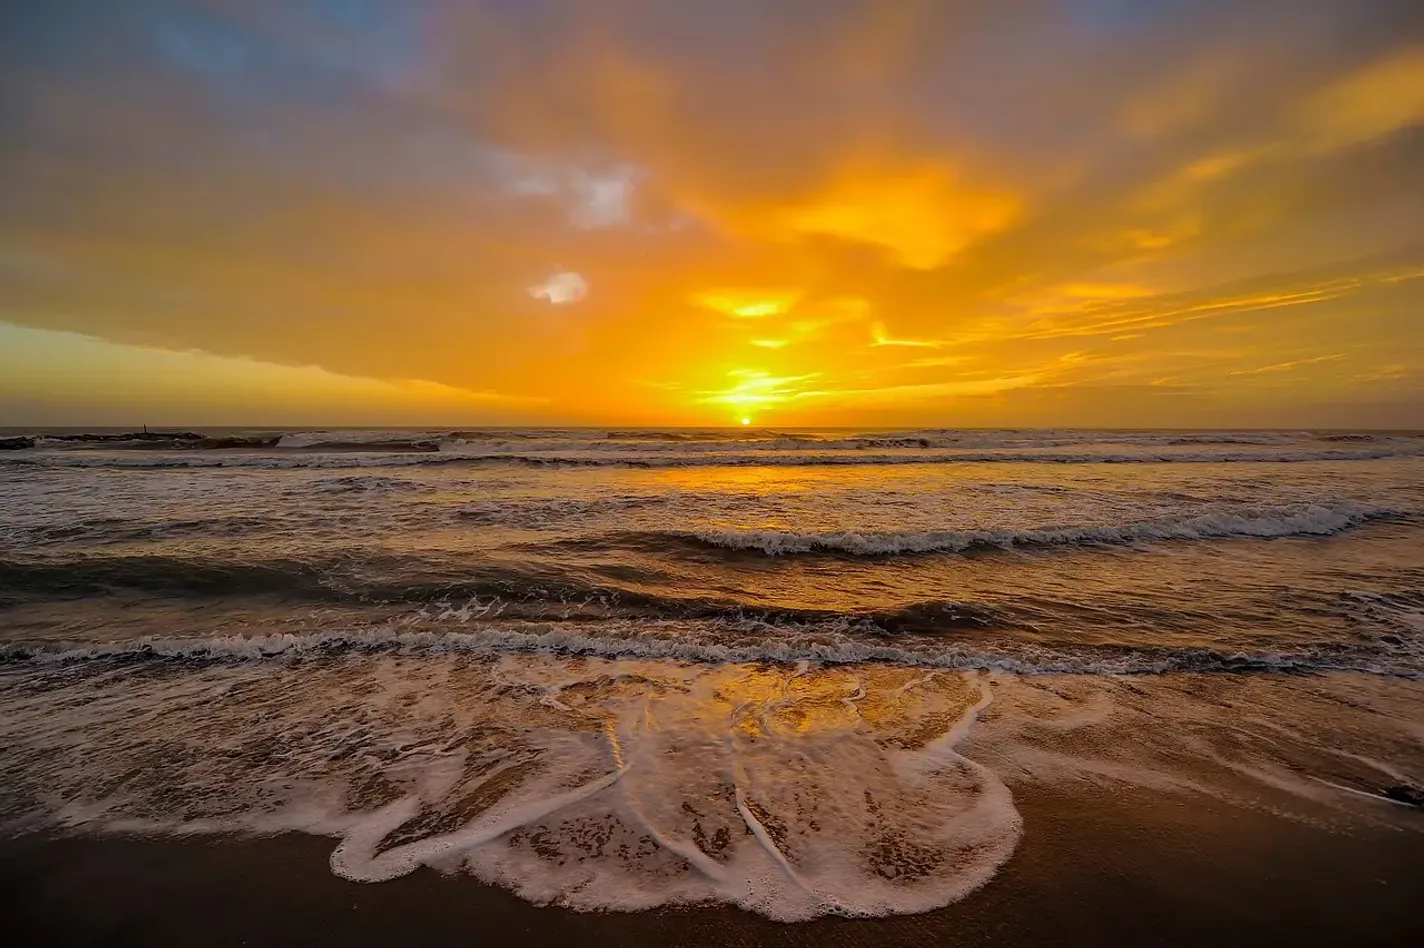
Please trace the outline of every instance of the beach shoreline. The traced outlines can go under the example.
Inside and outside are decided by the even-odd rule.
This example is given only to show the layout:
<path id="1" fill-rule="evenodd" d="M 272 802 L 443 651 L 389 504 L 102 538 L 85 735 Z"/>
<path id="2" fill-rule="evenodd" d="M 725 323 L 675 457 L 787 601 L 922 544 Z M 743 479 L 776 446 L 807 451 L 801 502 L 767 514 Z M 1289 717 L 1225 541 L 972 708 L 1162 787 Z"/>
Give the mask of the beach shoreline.
<path id="1" fill-rule="evenodd" d="M 583 912 L 536 906 L 463 874 L 442 875 L 428 868 L 389 882 L 367 885 L 342 881 L 328 870 L 332 841 L 313 836 L 149 838 L 126 836 L 32 834 L 0 843 L 0 882 L 7 894 L 10 944 L 124 945 L 419 944 L 476 940 L 481 944 L 730 946 L 751 945 L 1136 945 L 1408 945 L 1424 941 L 1424 907 L 1418 903 L 1417 881 L 1424 877 L 1424 849 L 1415 833 L 1384 827 L 1342 829 L 1284 818 L 1200 795 L 1061 783 L 1014 788 L 1025 829 L 1019 848 L 989 883 L 952 906 L 922 914 L 866 919 L 827 918 L 787 925 L 727 906 L 675 907 L 640 913 Z"/>

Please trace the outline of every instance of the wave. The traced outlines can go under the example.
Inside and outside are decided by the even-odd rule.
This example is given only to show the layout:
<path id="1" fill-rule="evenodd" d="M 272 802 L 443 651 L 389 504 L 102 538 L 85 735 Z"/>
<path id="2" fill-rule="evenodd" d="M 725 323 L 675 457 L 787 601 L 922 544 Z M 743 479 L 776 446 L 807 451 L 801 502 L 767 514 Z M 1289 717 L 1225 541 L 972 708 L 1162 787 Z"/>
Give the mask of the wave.
<path id="1" fill-rule="evenodd" d="M 585 517 L 603 515 L 652 507 L 667 503 L 682 494 L 644 496 L 619 496 L 587 499 L 571 498 L 555 498 L 534 501 L 508 500 L 485 501 L 468 504 L 454 511 L 454 517 L 464 521 L 486 524 L 513 524 L 527 527 Z"/>
<path id="2" fill-rule="evenodd" d="M 431 485 L 409 479 L 376 475 L 348 475 L 320 479 L 308 485 L 308 489 L 321 493 L 336 494 L 378 494 L 422 492 L 434 489 Z"/>
<path id="3" fill-rule="evenodd" d="M 1401 511 L 1348 502 L 1334 505 L 1305 505 L 1213 511 L 1179 520 L 1146 521 L 1112 526 L 1059 526 L 1027 530 L 944 530 L 913 532 L 865 532 L 811 533 L 775 530 L 714 530 L 629 532 L 615 536 L 618 542 L 642 548 L 660 548 L 678 542 L 742 551 L 755 551 L 770 555 L 833 553 L 867 556 L 1002 549 L 1131 544 L 1138 542 L 1213 539 L 1240 537 L 1268 538 L 1333 535 L 1375 520 L 1406 517 Z"/>
<path id="4" fill-rule="evenodd" d="M 720 620 L 749 626 L 816 627 L 867 634 L 925 633 L 958 629 L 979 629 L 1007 624 L 1008 615 L 978 604 L 937 600 L 922 601 L 897 608 L 845 612 L 829 609 L 787 607 L 723 598 L 676 596 L 530 571 L 487 566 L 469 570 L 453 581 L 413 575 L 379 582 L 364 581 L 344 563 L 285 561 L 235 563 L 159 556 L 89 557 L 56 562 L 21 563 L 0 559 L 0 606 L 11 597 L 88 596 L 125 591 L 195 598 L 240 595 L 266 595 L 315 601 L 369 604 L 429 604 L 443 607 L 445 617 L 457 621 L 505 619 L 571 621 L 618 619 L 663 620 Z"/>
<path id="5" fill-rule="evenodd" d="M 1418 437 L 1407 433 L 1376 433 L 1372 432 L 1319 434 L 1308 431 L 1179 431 L 918 429 L 849 433 L 841 431 L 785 431 L 735 428 L 731 429 L 611 430 L 602 436 L 604 441 L 625 442 L 618 445 L 598 445 L 596 436 L 589 439 L 589 446 L 636 449 L 641 445 L 654 448 L 661 442 L 678 448 L 716 450 L 725 445 L 744 442 L 761 450 L 803 450 L 807 448 L 846 450 L 883 449 L 969 449 L 1002 448 L 1025 449 L 1101 445 L 1153 447 L 1231 445 L 1282 446 L 1321 442 L 1387 442 Z M 576 442 L 578 431 L 546 431 L 545 435 Z"/>
<path id="6" fill-rule="evenodd" d="M 0 527 L 0 541 L 15 546 L 60 543 L 112 544 L 184 537 L 216 537 L 231 538 L 254 534 L 270 528 L 273 522 L 255 517 L 233 516 L 193 519 L 149 521 L 104 517 L 81 519 L 62 524 Z M 0 577 L 4 572 L 6 562 L 0 559 Z M 0 589 L 5 585 L 0 578 Z"/>
<path id="7" fill-rule="evenodd" d="M 683 490 L 672 490 L 653 494 L 634 494 L 587 497 L 505 498 L 469 503 L 453 511 L 453 516 L 460 521 L 483 524 L 507 524 L 526 527 L 533 527 L 587 517 L 595 517 L 651 508 L 699 506 L 726 502 L 726 495 Z M 471 482 L 478 486 L 484 486 L 491 482 Z M 762 494 L 764 500 L 770 494 Z"/>
<path id="8" fill-rule="evenodd" d="M 1424 591 L 1403 592 L 1353 591 L 1346 594 L 1346 610 L 1351 619 L 1367 623 L 1375 628 L 1385 630 L 1378 637 L 1387 645 L 1399 646 L 1404 644 L 1404 637 L 1424 636 Z"/>
<path id="9" fill-rule="evenodd" d="M 34 562 L 0 559 L 0 605 L 9 600 L 56 596 L 87 596 L 126 591 L 175 595 L 208 596 L 247 593 L 270 594 L 304 593 L 315 598 L 340 598 L 340 590 L 332 573 L 321 564 L 297 561 L 239 562 L 165 556 L 90 556 Z"/>
<path id="10" fill-rule="evenodd" d="M 714 443 L 784 441 L 806 444 L 822 441 L 817 435 L 771 431 L 763 429 L 689 429 L 685 430 L 611 430 L 605 433 L 602 439 L 608 441 L 643 442 L 668 442 L 678 444 L 705 442 Z"/>
<path id="11" fill-rule="evenodd" d="M 334 439 L 330 440 L 306 440 L 298 436 L 288 436 L 278 439 L 274 447 L 284 450 L 297 450 L 311 453 L 366 452 L 378 453 L 435 452 L 440 450 L 442 442 L 440 438 L 412 439 L 388 438 L 369 440 Z"/>
<path id="12" fill-rule="evenodd" d="M 580 437 L 576 432 L 550 433 L 539 444 L 517 443 L 518 450 L 611 453 L 724 453 L 737 450 L 761 452 L 894 451 L 898 452 L 949 451 L 1002 451 L 1014 454 L 1065 448 L 1089 449 L 1160 448 L 1243 446 L 1328 450 L 1340 443 L 1396 443 L 1418 447 L 1417 439 L 1369 434 L 1317 438 L 1309 435 L 1242 435 L 1225 433 L 1128 435 L 1116 433 L 1006 433 L 1011 436 L 978 433 L 910 432 L 844 435 L 755 431 L 725 431 L 719 432 L 673 431 L 665 432 L 611 432 L 603 439 Z M 466 441 L 457 438 L 443 443 L 442 450 L 458 450 Z M 493 447 L 497 439 L 486 439 L 482 447 Z"/>
<path id="13" fill-rule="evenodd" d="M 891 454 L 861 453 L 707 453 L 692 455 L 609 456 L 592 454 L 460 453 L 422 448 L 412 453 L 362 452 L 355 459 L 350 452 L 293 454 L 288 456 L 194 454 L 132 457 L 125 456 L 24 453 L 0 455 L 0 467 L 119 469 L 181 469 L 230 468 L 278 469 L 333 469 L 379 467 L 487 465 L 505 464 L 532 467 L 617 467 L 636 468 L 826 466 L 1001 463 L 1056 464 L 1276 463 L 1351 462 L 1424 457 L 1424 447 L 1398 447 L 1357 450 L 1332 449 L 1303 451 L 1102 453 L 1014 452 L 907 453 Z"/>
<path id="14" fill-rule="evenodd" d="M 692 664 L 731 664 L 904 665 L 957 670 L 1000 671 L 1028 675 L 1093 674 L 1128 675 L 1182 673 L 1310 673 L 1340 670 L 1414 679 L 1424 673 L 1424 651 L 1416 647 L 1383 651 L 1330 645 L 1287 651 L 1231 651 L 1202 647 L 1051 646 L 1007 644 L 990 649 L 957 643 L 902 644 L 898 641 L 838 636 L 771 638 L 727 644 L 723 628 L 700 634 L 689 628 L 666 630 L 636 622 L 590 629 L 557 627 L 485 627 L 469 632 L 397 631 L 382 629 L 188 639 L 149 639 L 116 643 L 68 643 L 58 646 L 7 645 L 0 648 L 0 663 L 54 666 L 79 663 L 164 661 L 214 663 L 309 659 L 367 653 L 497 655 L 515 653 L 545 653 L 608 658 L 668 660 Z"/>
<path id="15" fill-rule="evenodd" d="M 385 441 L 488 442 L 537 442 L 546 440 L 585 439 L 601 437 L 600 433 L 570 428 L 518 428 L 450 429 L 439 428 L 435 429 L 319 429 L 298 432 L 288 431 L 281 435 L 283 447 L 306 447 L 320 443 L 334 443 L 367 444 Z"/>

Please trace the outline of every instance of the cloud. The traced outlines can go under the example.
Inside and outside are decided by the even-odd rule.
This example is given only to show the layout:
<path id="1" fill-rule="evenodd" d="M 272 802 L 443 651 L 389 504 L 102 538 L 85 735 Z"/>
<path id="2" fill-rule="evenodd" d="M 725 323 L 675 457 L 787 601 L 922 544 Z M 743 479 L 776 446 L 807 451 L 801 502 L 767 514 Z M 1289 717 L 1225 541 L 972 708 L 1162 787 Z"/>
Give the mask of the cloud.
<path id="1" fill-rule="evenodd" d="M 580 274 L 570 271 L 557 271 L 543 281 L 528 288 L 529 295 L 537 299 L 543 299 L 554 305 L 564 305 L 580 301 L 588 295 L 589 287 L 587 282 Z"/>
<path id="2" fill-rule="evenodd" d="M 1344 299 L 1381 288 L 1414 286 L 1424 275 L 1424 258 L 1418 263 L 1391 263 L 1331 276 L 1304 273 L 1253 280 L 1221 287 L 1145 298 L 1128 297 L 1123 301 L 1111 299 L 1098 306 L 1074 307 L 1040 316 L 1027 326 L 1022 335 L 1031 338 L 1106 336 L 1139 338 L 1137 331 L 1169 327 L 1192 321 L 1218 318 Z"/>
<path id="3" fill-rule="evenodd" d="M 1230 372 L 1231 376 L 1256 375 L 1270 373 L 1290 372 L 1302 366 L 1334 361 L 1341 359 L 1343 355 L 1339 353 L 1298 360 L 1274 363 Z"/>
<path id="4" fill-rule="evenodd" d="M 837 176 L 823 193 L 780 211 L 779 221 L 791 234 L 830 237 L 877 246 L 890 252 L 902 265 L 916 269 L 934 269 L 978 237 L 1006 228 L 1021 211 L 1018 199 L 1006 191 L 962 183 L 951 167 L 941 165 L 895 171 L 851 168 Z"/>
<path id="5" fill-rule="evenodd" d="M 796 376 L 776 376 L 762 370 L 733 370 L 727 374 L 735 382 L 725 389 L 702 392 L 699 401 L 704 404 L 729 406 L 741 410 L 763 408 L 780 404 L 805 395 L 803 384 L 815 378 L 815 374 Z"/>
<path id="6" fill-rule="evenodd" d="M 43 424 L 134 424 L 136 419 L 158 424 L 412 424 L 459 421 L 473 413 L 514 422 L 538 417 L 547 399 L 464 389 L 416 378 L 372 378 L 338 374 L 315 366 L 289 366 L 189 352 L 119 345 L 80 335 L 16 327 L 0 323 L 0 403 L 32 400 L 37 415 L 32 421 Z M 300 393 L 300 416 L 290 414 L 292 393 Z"/>
<path id="7" fill-rule="evenodd" d="M 1301 109 L 1300 120 L 1320 148 L 1339 148 L 1366 141 L 1424 122 L 1424 42 L 1415 47 L 1372 63 L 1332 84 L 1308 100 Z"/>
<path id="8" fill-rule="evenodd" d="M 794 289 L 749 289 L 726 288 L 700 292 L 691 297 L 693 303 L 706 309 L 729 316 L 742 319 L 753 319 L 777 315 L 787 312 L 802 297 L 802 291 Z"/>
<path id="9" fill-rule="evenodd" d="M 565 211 L 568 221 L 576 227 L 593 230 L 629 224 L 633 220 L 632 202 L 639 169 L 629 164 L 619 164 L 603 169 L 590 169 L 574 164 L 519 154 L 515 152 L 487 148 L 478 150 L 479 161 L 505 191 L 514 196 L 555 199 Z"/>
<path id="10" fill-rule="evenodd" d="M 892 337 L 882 322 L 871 323 L 872 346 L 885 347 L 939 348 L 942 343 L 937 340 L 930 340 L 899 338 Z"/>

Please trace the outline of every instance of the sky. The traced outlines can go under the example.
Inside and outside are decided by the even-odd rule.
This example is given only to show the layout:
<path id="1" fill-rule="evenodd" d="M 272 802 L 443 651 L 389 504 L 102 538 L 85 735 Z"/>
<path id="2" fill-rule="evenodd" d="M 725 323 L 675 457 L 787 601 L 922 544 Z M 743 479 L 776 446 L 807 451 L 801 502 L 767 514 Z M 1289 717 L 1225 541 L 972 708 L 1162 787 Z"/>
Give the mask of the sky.
<path id="1" fill-rule="evenodd" d="M 1424 427 L 1424 4 L 1386 0 L 997 0 L 40 0 L 0 4 L 0 424 L 359 425 L 589 424 L 815 426 Z"/>

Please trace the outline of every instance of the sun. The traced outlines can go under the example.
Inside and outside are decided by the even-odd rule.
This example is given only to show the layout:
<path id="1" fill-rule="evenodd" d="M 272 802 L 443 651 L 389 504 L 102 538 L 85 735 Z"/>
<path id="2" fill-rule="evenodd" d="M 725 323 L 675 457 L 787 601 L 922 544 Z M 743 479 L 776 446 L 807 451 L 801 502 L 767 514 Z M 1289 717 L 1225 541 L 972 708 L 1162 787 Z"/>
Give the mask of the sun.
<path id="1" fill-rule="evenodd" d="M 748 417 L 743 417 L 739 420 L 743 426 L 749 426 L 751 423 L 751 419 Z"/>

